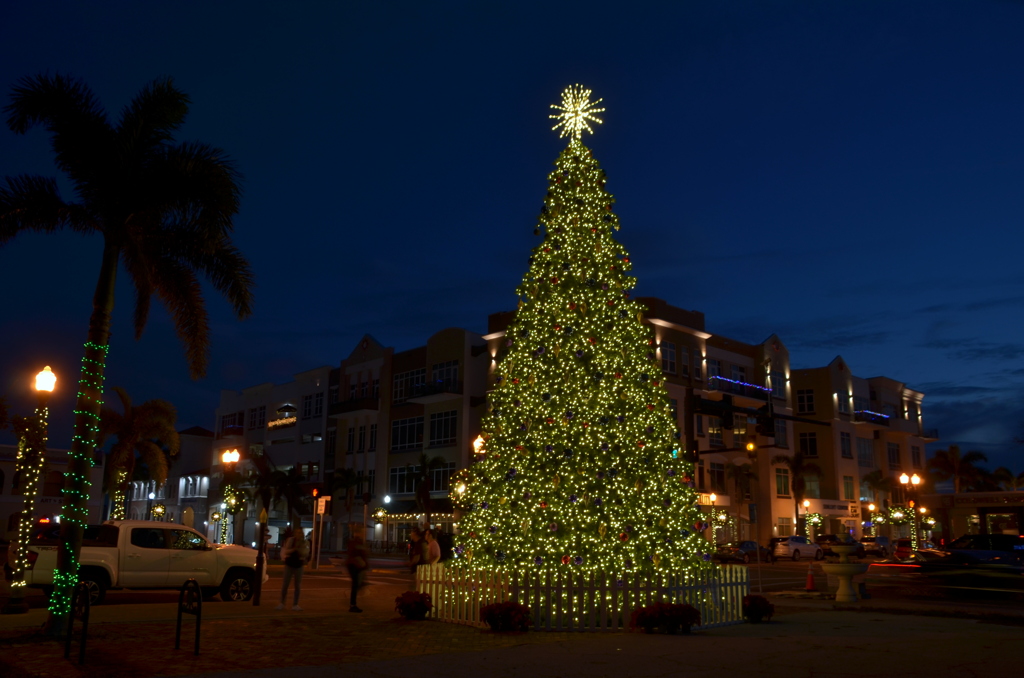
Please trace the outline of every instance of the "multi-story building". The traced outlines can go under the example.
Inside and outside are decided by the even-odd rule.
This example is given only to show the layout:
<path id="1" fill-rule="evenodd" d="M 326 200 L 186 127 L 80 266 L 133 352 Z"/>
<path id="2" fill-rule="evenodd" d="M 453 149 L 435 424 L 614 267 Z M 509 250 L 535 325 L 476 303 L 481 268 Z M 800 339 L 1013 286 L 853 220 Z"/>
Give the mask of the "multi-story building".
<path id="1" fill-rule="evenodd" d="M 132 519 L 150 519 L 153 505 L 164 506 L 163 514 L 159 519 L 195 527 L 201 531 L 206 530 L 210 489 L 210 454 L 214 433 L 197 425 L 179 432 L 180 448 L 178 455 L 170 460 L 167 482 L 158 487 L 154 481 L 134 481 L 129 484 L 127 518 Z"/>
<path id="2" fill-rule="evenodd" d="M 2 536 L 8 540 L 17 537 L 19 516 L 24 509 L 24 501 L 19 476 L 16 471 L 17 445 L 0 445 L 0 524 Z M 61 491 L 64 485 L 64 474 L 67 468 L 68 450 L 48 449 L 45 455 L 46 466 L 36 504 L 34 519 L 59 520 L 62 503 Z M 104 467 L 102 455 L 98 455 L 90 474 L 91 485 L 88 506 L 88 521 L 100 522 L 103 511 L 103 501 L 101 490 Z"/>
<path id="3" fill-rule="evenodd" d="M 484 337 L 460 328 L 449 328 L 432 335 L 423 346 L 399 352 L 382 345 L 367 334 L 341 364 L 339 372 L 339 397 L 330 403 L 329 416 L 335 429 L 328 446 L 327 468 L 333 471 L 351 469 L 358 481 L 351 500 L 337 503 L 332 512 L 337 523 L 362 522 L 372 509 L 382 505 L 389 515 L 386 525 L 367 519 L 371 540 L 403 540 L 410 527 L 420 521 L 422 507 L 414 497 L 424 464 L 430 472 L 432 523 L 451 530 L 454 512 L 447 498 L 451 474 L 469 464 L 471 442 L 479 433 L 490 359 Z M 345 530 L 338 535 L 344 541 Z"/>
<path id="4" fill-rule="evenodd" d="M 327 440 L 330 435 L 327 402 L 332 387 L 337 385 L 337 368 L 323 366 L 296 374 L 293 381 L 282 384 L 265 383 L 237 391 L 222 391 L 220 405 L 216 411 L 216 433 L 211 449 L 210 465 L 212 480 L 217 489 L 210 498 L 204 520 L 212 523 L 210 514 L 219 510 L 222 497 L 220 486 L 224 469 L 222 456 L 225 451 L 239 450 L 240 458 L 235 469 L 243 473 L 261 466 L 285 471 L 297 468 L 304 491 L 323 483 Z M 255 540 L 256 523 L 261 509 L 257 502 L 248 502 L 246 510 L 236 515 L 231 523 L 229 539 L 235 543 L 252 544 Z M 271 540 L 277 542 L 280 530 L 288 526 L 289 517 L 283 504 L 277 504 L 270 510 L 268 522 Z"/>
<path id="5" fill-rule="evenodd" d="M 901 474 L 923 474 L 925 463 L 925 445 L 938 439 L 936 430 L 924 428 L 922 407 L 923 393 L 909 388 L 903 383 L 887 377 L 862 378 L 854 376 L 843 357 L 836 357 L 828 366 L 792 371 L 796 421 L 794 427 L 796 443 L 806 458 L 821 468 L 820 476 L 807 476 L 808 512 L 821 514 L 825 521 L 821 528 L 825 532 L 851 531 L 858 537 L 862 535 L 863 523 L 869 519 L 869 506 L 874 503 L 877 509 L 907 502 L 905 491 L 898 479 Z"/>

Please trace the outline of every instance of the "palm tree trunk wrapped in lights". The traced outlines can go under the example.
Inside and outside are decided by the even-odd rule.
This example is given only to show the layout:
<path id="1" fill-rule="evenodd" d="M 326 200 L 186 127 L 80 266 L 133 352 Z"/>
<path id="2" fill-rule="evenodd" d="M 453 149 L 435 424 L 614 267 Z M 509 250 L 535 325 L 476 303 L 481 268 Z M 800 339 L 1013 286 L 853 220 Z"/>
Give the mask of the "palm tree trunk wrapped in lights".
<path id="1" fill-rule="evenodd" d="M 118 268 L 123 265 L 136 292 L 134 326 L 137 339 L 146 326 L 153 293 L 162 300 L 184 345 L 192 377 L 204 376 L 208 359 L 210 329 L 199 276 L 207 278 L 228 300 L 240 319 L 251 314 L 252 276 L 248 264 L 231 242 L 232 220 L 239 207 L 238 175 L 221 150 L 201 143 L 178 143 L 172 138 L 187 116 L 190 99 L 167 78 L 150 83 L 125 107 L 117 124 L 112 124 L 91 90 L 80 81 L 58 74 L 23 78 L 12 88 L 11 101 L 4 109 L 8 128 L 21 135 L 39 123 L 50 133 L 57 166 L 67 175 L 80 202 L 66 202 L 59 194 L 56 179 L 32 175 L 9 176 L 0 188 L 0 245 L 24 231 L 50 233 L 62 228 L 103 237 L 103 248 L 83 357 L 63 498 L 61 533 L 48 625 L 50 633 L 60 634 L 65 627 L 78 574 L 78 560 L 88 509 L 91 471 L 99 430 L 103 388 Z"/>

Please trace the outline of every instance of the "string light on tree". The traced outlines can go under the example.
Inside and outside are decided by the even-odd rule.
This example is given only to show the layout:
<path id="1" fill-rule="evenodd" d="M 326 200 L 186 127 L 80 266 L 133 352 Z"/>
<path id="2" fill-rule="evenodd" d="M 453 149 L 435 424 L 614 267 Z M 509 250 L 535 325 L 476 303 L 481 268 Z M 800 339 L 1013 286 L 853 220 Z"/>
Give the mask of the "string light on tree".
<path id="1" fill-rule="evenodd" d="M 455 551 L 459 561 L 480 569 L 545 571 L 563 569 L 612 572 L 664 570 L 681 573 L 707 565 L 712 548 L 700 534 L 707 529 L 697 505 L 692 464 L 677 456 L 679 436 L 650 329 L 641 322 L 645 308 L 630 297 L 636 283 L 629 254 L 612 235 L 620 228 L 604 173 L 581 138 L 602 111 L 588 89 L 575 85 L 563 91 L 554 128 L 570 141 L 555 163 L 535 233 L 545 235 L 530 257 L 529 268 L 517 290 L 519 307 L 496 358 L 495 379 L 472 467 L 453 484 L 452 502 L 464 509 Z"/>

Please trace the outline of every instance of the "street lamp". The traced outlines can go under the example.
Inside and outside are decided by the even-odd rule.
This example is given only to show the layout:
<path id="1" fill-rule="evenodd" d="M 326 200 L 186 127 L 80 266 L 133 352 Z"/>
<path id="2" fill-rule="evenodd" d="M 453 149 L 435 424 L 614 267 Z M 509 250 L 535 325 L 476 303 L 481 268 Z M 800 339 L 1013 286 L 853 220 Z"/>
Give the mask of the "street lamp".
<path id="1" fill-rule="evenodd" d="M 55 387 L 56 377 L 48 365 L 35 376 L 34 386 L 37 394 L 37 405 L 34 417 L 16 421 L 13 426 L 18 438 L 18 444 L 15 471 L 19 476 L 23 502 L 23 507 L 19 520 L 17 540 L 12 543 L 13 566 L 10 597 L 0 613 L 7 614 L 27 613 L 28 607 L 24 600 L 25 587 L 24 574 L 28 564 L 28 545 L 33 527 L 36 502 L 40 488 L 45 457 L 47 439 L 48 401 Z"/>
<path id="2" fill-rule="evenodd" d="M 715 548 L 717 541 L 717 534 L 716 536 L 717 527 L 714 521 L 715 511 L 715 504 L 717 499 L 717 495 L 713 492 L 709 496 L 711 503 L 712 509 L 711 514 L 712 518 L 711 529 L 712 534 L 711 535 L 712 547 Z"/>
<path id="3" fill-rule="evenodd" d="M 905 472 L 900 475 L 899 480 L 907 495 L 909 508 L 913 509 L 915 501 L 917 497 L 917 487 L 921 483 L 921 479 L 915 472 L 912 476 L 908 476 Z M 916 511 L 911 510 L 911 531 L 912 549 L 917 551 L 918 545 L 918 515 Z"/>
<path id="4" fill-rule="evenodd" d="M 876 507 L 874 503 L 869 503 L 868 507 L 869 513 L 869 522 L 871 526 L 871 532 L 872 536 L 876 536 L 876 531 L 874 521 L 873 512 L 875 511 Z"/>
<path id="5" fill-rule="evenodd" d="M 804 528 L 805 536 L 810 537 L 810 533 L 807 524 L 807 515 L 809 508 L 810 504 L 809 500 L 805 499 L 802 503 L 804 511 L 803 518 L 804 516 Z"/>

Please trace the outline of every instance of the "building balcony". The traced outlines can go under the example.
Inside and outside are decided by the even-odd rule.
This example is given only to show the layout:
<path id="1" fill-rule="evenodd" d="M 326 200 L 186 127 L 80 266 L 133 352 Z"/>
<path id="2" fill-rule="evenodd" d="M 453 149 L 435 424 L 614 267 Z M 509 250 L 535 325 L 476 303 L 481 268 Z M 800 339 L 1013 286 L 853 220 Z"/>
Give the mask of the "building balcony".
<path id="1" fill-rule="evenodd" d="M 937 441 L 939 438 L 938 428 L 928 428 L 926 429 L 922 429 L 918 436 L 925 440 L 931 442 Z"/>
<path id="2" fill-rule="evenodd" d="M 854 412 L 854 421 L 857 423 L 865 423 L 888 427 L 890 426 L 890 418 L 886 415 L 868 410 L 859 410 Z"/>
<path id="3" fill-rule="evenodd" d="M 750 399 L 756 400 L 760 402 L 767 402 L 771 394 L 771 390 L 765 387 L 729 379 L 718 375 L 707 378 L 707 391 L 712 392 L 719 392 Z"/>
<path id="4" fill-rule="evenodd" d="M 379 409 L 379 397 L 365 397 L 363 398 L 351 399 L 331 404 L 327 415 L 332 418 L 337 418 L 343 415 L 360 415 L 377 412 Z"/>
<path id="5" fill-rule="evenodd" d="M 461 381 L 435 381 L 413 386 L 406 402 L 421 404 L 429 404 L 462 398 L 463 386 Z"/>
<path id="6" fill-rule="evenodd" d="M 240 437 L 244 436 L 244 426 L 227 426 L 222 429 L 216 439 L 222 439 L 232 437 Z"/>

